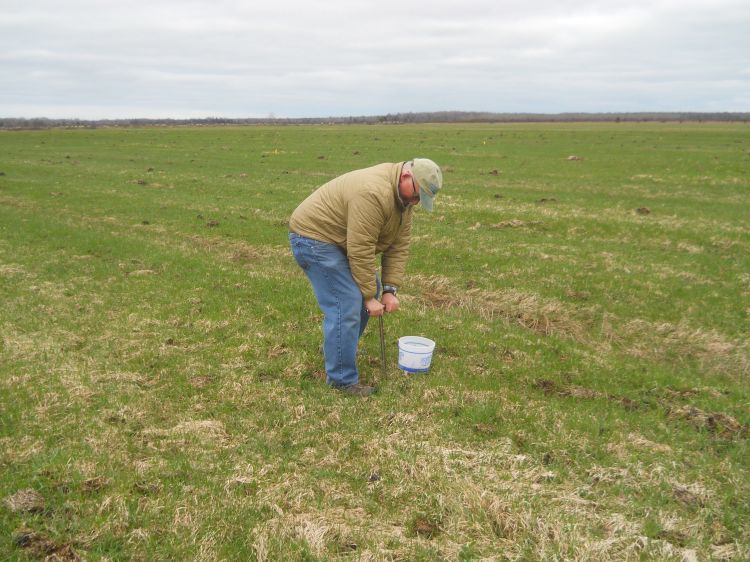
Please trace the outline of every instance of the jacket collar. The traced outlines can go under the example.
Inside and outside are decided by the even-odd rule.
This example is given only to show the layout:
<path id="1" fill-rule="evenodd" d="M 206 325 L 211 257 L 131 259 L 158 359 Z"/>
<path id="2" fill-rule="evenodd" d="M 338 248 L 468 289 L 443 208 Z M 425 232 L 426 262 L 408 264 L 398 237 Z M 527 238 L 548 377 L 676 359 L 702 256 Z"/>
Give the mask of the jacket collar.
<path id="1" fill-rule="evenodd" d="M 407 206 L 402 199 L 400 193 L 399 188 L 400 180 L 403 169 L 406 162 L 402 162 L 396 165 L 396 170 L 397 174 L 395 178 L 394 184 L 394 194 L 397 204 L 402 212 L 407 209 Z"/>

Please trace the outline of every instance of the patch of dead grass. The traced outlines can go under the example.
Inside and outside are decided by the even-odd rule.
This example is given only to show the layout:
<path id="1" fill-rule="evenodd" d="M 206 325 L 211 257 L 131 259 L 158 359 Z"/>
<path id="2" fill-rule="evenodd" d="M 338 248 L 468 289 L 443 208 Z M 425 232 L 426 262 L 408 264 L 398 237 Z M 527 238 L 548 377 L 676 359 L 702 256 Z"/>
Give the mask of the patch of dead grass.
<path id="1" fill-rule="evenodd" d="M 80 562 L 81 559 L 71 545 L 67 543 L 53 540 L 43 534 L 28 528 L 22 528 L 15 532 L 13 541 L 17 547 L 27 551 L 32 558 L 42 559 L 46 562 Z"/>
<path id="2" fill-rule="evenodd" d="M 626 442 L 637 449 L 643 449 L 662 454 L 668 454 L 672 452 L 672 448 L 668 445 L 651 441 L 644 437 L 636 433 L 630 433 L 627 437 Z"/>
<path id="3" fill-rule="evenodd" d="M 735 543 L 727 543 L 729 544 L 715 545 L 711 545 L 711 556 L 713 560 L 725 562 L 740 560 L 746 560 L 750 559 L 750 547 L 746 545 L 742 545 Z"/>
<path id="4" fill-rule="evenodd" d="M 536 295 L 513 290 L 491 291 L 476 289 L 457 289 L 449 279 L 439 276 L 427 276 L 417 275 L 411 277 L 410 282 L 414 284 L 421 293 L 419 297 L 420 302 L 429 307 L 442 309 L 459 308 L 476 313 L 485 320 L 491 320 L 500 317 L 542 335 L 560 335 L 583 339 L 590 320 L 582 319 L 583 311 L 575 314 L 558 301 L 550 299 L 543 299 Z"/>
<path id="5" fill-rule="evenodd" d="M 316 557 L 325 558 L 329 555 L 339 555 L 358 552 L 362 560 L 373 560 L 368 555 L 369 551 L 361 549 L 359 537 L 365 528 L 371 527 L 370 518 L 365 510 L 359 507 L 351 508 L 338 507 L 319 512 L 285 513 L 281 510 L 277 511 L 278 515 L 263 525 L 253 530 L 253 545 L 258 562 L 275 560 L 276 554 L 273 550 L 273 543 L 279 544 L 291 540 L 300 540 L 307 544 L 311 551 Z M 397 532 L 396 536 L 402 536 L 402 532 Z"/>
<path id="6" fill-rule="evenodd" d="M 223 423 L 217 420 L 196 420 L 192 421 L 183 422 L 167 431 L 172 435 L 181 435 L 186 434 L 193 435 L 202 440 L 221 443 L 227 441 L 227 435 Z"/>
<path id="7" fill-rule="evenodd" d="M 189 383 L 193 387 L 201 389 L 207 387 L 212 383 L 213 379 L 210 375 L 195 375 L 190 378 Z"/>
<path id="8" fill-rule="evenodd" d="M 97 511 L 100 516 L 103 516 L 103 522 L 96 531 L 100 536 L 107 533 L 111 533 L 119 537 L 123 537 L 127 535 L 130 517 L 130 511 L 128 505 L 128 500 L 124 495 L 118 494 L 115 494 L 103 497 Z"/>
<path id="9" fill-rule="evenodd" d="M 43 442 L 30 436 L 25 435 L 16 439 L 10 437 L 0 438 L 0 444 L 3 454 L 2 458 L 8 462 L 13 463 L 23 463 L 27 462 L 35 456 L 43 452 L 45 449 Z"/>
<path id="10" fill-rule="evenodd" d="M 0 337 L 2 337 L 2 349 L 7 358 L 14 361 L 22 360 L 29 361 L 33 361 L 42 356 L 49 356 L 60 352 L 60 343 L 51 335 L 47 333 L 36 332 L 32 333 L 26 333 L 16 330 L 14 325 L 8 323 L 3 324 Z"/>
<path id="11" fill-rule="evenodd" d="M 594 466 L 586 471 L 587 476 L 589 477 L 594 485 L 601 483 L 612 483 L 621 482 L 629 477 L 629 471 L 627 468 L 608 466 L 609 467 Z"/>
<path id="12" fill-rule="evenodd" d="M 196 441 L 202 445 L 209 445 L 221 448 L 226 447 L 230 445 L 230 440 L 223 423 L 217 420 L 190 420 L 178 424 L 172 428 L 166 429 L 146 429 L 141 432 L 141 435 L 148 440 L 159 439 L 166 439 L 167 442 L 186 437 Z"/>
<path id="13" fill-rule="evenodd" d="M 707 412 L 690 405 L 668 408 L 667 411 L 668 418 L 687 421 L 691 425 L 700 430 L 705 430 L 723 437 L 744 437 L 748 435 L 748 427 L 740 423 L 733 417 L 727 414 L 719 412 Z"/>
<path id="14" fill-rule="evenodd" d="M 447 277 L 415 275 L 408 280 L 419 292 L 417 299 L 423 306 L 438 309 L 462 309 L 478 315 L 485 320 L 500 318 L 541 335 L 566 337 L 587 345 L 607 348 L 614 345 L 630 355 L 641 358 L 665 360 L 674 355 L 696 359 L 708 370 L 742 376 L 750 375 L 750 342 L 733 340 L 715 330 L 705 330 L 681 324 L 640 320 L 622 321 L 610 314 L 604 314 L 600 322 L 595 320 L 598 314 L 594 307 L 571 306 L 556 300 L 514 290 L 487 291 L 476 288 L 459 288 Z"/>
<path id="15" fill-rule="evenodd" d="M 187 238 L 188 247 L 192 249 L 198 249 L 212 253 L 219 253 L 225 260 L 249 266 L 256 265 L 266 266 L 268 259 L 285 258 L 290 256 L 290 252 L 286 246 L 258 246 L 243 241 L 196 235 L 192 235 Z"/>
<path id="16" fill-rule="evenodd" d="M 44 511 L 45 507 L 45 499 L 40 493 L 33 489 L 25 489 L 19 491 L 12 495 L 5 498 L 4 502 L 10 511 L 17 513 L 40 513 Z"/>
<path id="17" fill-rule="evenodd" d="M 627 322 L 611 335 L 615 343 L 619 340 L 626 353 L 635 357 L 650 359 L 664 359 L 673 355 L 696 359 L 707 369 L 736 376 L 746 376 L 750 374 L 750 343 L 732 340 L 715 330 L 704 330 L 691 327 L 685 324 L 676 324 L 664 322 L 658 323 L 637 319 Z"/>
<path id="18" fill-rule="evenodd" d="M 96 380 L 100 382 L 105 382 L 128 383 L 139 385 L 143 385 L 150 381 L 144 374 L 128 371 L 114 371 L 110 372 L 104 373 L 96 377 Z"/>
<path id="19" fill-rule="evenodd" d="M 699 483 L 694 483 L 686 484 L 678 482 L 672 482 L 672 489 L 674 497 L 681 502 L 692 506 L 705 507 L 711 498 L 712 494 L 706 487 Z"/>
<path id="20" fill-rule="evenodd" d="M 490 225 L 489 228 L 493 229 L 516 228 L 520 228 L 536 226 L 542 223 L 539 221 L 526 221 L 518 219 L 508 219 L 495 224 Z"/>
<path id="21" fill-rule="evenodd" d="M 17 264 L 0 264 L 0 277 L 23 276 L 27 276 L 27 271 L 21 265 Z"/>

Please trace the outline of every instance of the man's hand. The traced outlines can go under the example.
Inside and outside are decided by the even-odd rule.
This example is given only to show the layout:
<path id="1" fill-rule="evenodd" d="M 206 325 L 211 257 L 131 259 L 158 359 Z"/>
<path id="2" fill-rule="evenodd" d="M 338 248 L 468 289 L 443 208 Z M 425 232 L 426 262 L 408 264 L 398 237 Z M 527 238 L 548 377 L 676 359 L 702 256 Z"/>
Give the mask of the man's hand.
<path id="1" fill-rule="evenodd" d="M 383 316 L 385 310 L 385 306 L 375 298 L 372 298 L 365 302 L 365 308 L 367 309 L 369 316 L 373 317 L 378 316 Z"/>
<path id="2" fill-rule="evenodd" d="M 393 312 L 398 311 L 400 306 L 398 298 L 394 294 L 390 293 L 384 293 L 381 298 L 382 305 L 384 306 L 385 312 L 389 313 Z"/>

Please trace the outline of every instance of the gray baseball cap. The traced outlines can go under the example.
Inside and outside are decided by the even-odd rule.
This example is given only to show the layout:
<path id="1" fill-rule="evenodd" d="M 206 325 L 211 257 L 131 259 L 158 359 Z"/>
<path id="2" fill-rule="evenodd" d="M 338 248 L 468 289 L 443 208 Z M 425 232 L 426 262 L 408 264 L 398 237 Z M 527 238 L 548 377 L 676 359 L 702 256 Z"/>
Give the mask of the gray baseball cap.
<path id="1" fill-rule="evenodd" d="M 412 174 L 419 188 L 420 194 L 420 202 L 423 208 L 427 211 L 432 211 L 434 199 L 437 194 L 442 187 L 443 180 L 441 169 L 436 163 L 429 159 L 421 158 L 414 158 L 412 166 Z"/>

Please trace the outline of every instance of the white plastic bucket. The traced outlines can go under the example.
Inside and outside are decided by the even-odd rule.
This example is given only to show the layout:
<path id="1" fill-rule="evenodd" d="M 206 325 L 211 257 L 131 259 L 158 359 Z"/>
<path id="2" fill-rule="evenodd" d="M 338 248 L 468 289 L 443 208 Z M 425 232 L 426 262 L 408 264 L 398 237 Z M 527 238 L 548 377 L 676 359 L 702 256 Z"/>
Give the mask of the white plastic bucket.
<path id="1" fill-rule="evenodd" d="M 427 338 L 416 336 L 405 336 L 398 339 L 399 353 L 398 365 L 401 370 L 411 373 L 423 373 L 428 371 L 435 346 L 435 342 Z"/>

